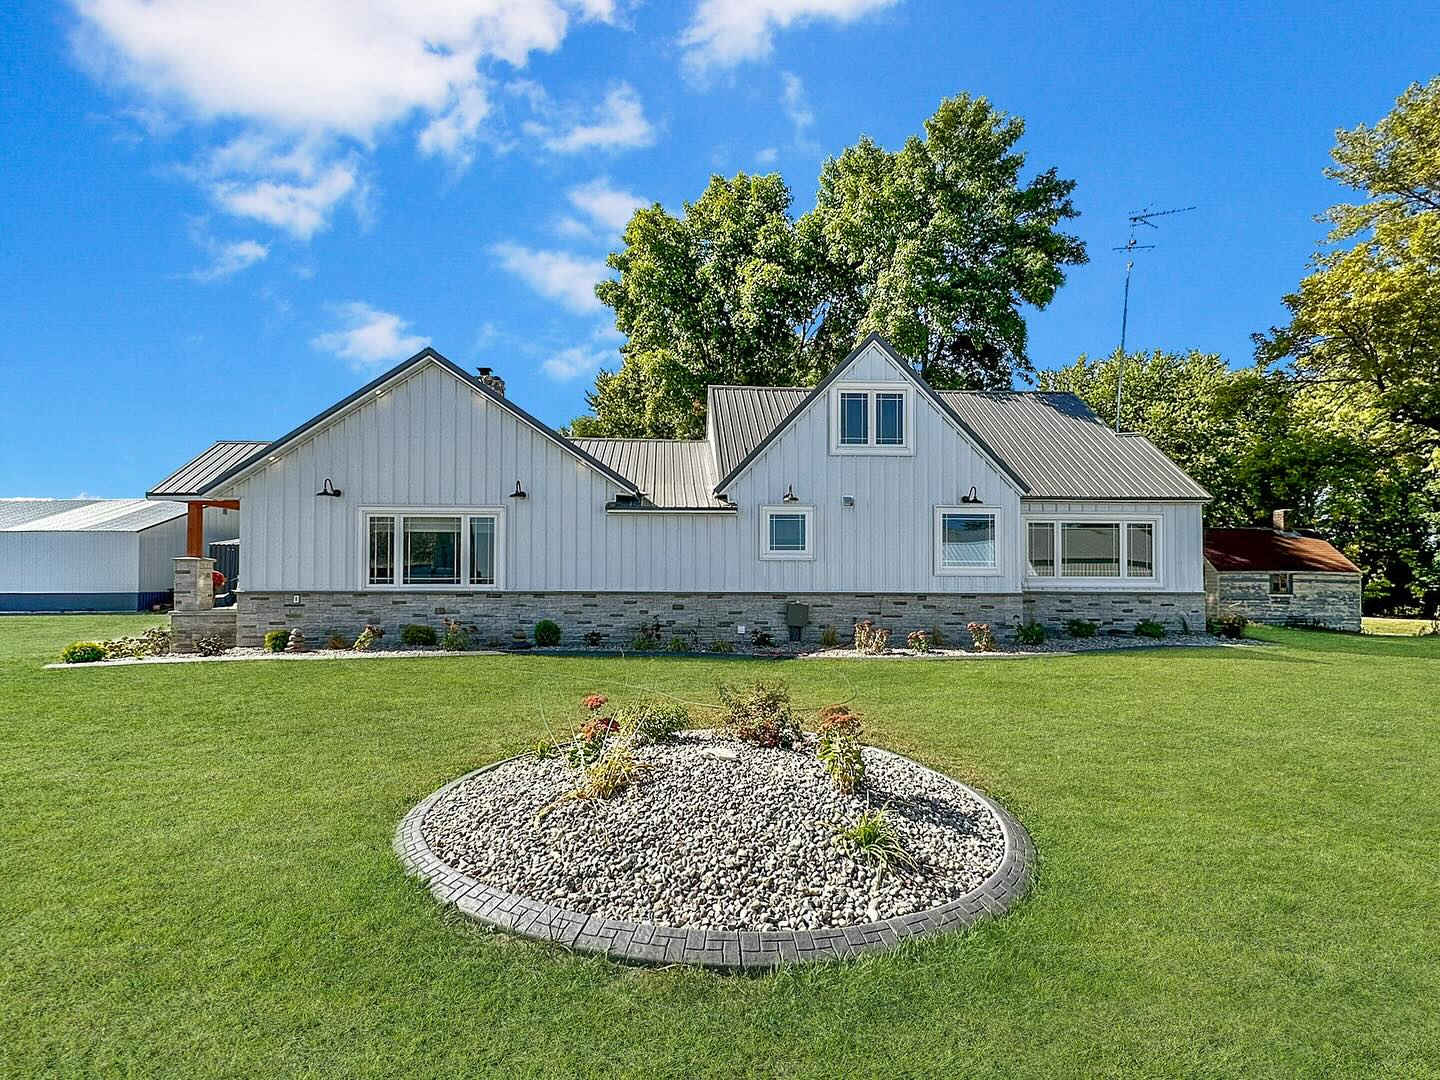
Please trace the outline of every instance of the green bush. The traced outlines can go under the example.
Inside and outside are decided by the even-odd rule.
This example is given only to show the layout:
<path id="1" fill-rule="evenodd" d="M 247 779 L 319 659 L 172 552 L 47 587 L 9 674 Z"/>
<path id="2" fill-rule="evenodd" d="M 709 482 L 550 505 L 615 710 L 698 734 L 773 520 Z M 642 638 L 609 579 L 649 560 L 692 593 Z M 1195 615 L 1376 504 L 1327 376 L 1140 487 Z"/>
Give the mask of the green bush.
<path id="1" fill-rule="evenodd" d="M 283 652 L 288 641 L 289 633 L 284 629 L 275 629 L 266 633 L 263 640 L 263 647 L 265 651 L 273 653 Z"/>
<path id="2" fill-rule="evenodd" d="M 328 636 L 325 648 L 331 650 L 350 650 L 353 644 L 352 640 L 336 631 L 331 630 Z"/>
<path id="3" fill-rule="evenodd" d="M 534 640 L 536 645 L 544 647 L 558 646 L 562 640 L 562 631 L 560 626 L 551 619 L 541 619 L 534 628 Z"/>
<path id="4" fill-rule="evenodd" d="M 229 647 L 225 640 L 218 636 L 205 636 L 197 639 L 195 643 L 195 652 L 203 656 L 218 656 L 228 651 Z"/>
<path id="5" fill-rule="evenodd" d="M 604 643 L 605 635 L 601 632 L 593 630 L 585 632 L 582 639 L 584 644 L 587 648 L 598 648 Z"/>
<path id="6" fill-rule="evenodd" d="M 1080 639 L 1093 637 L 1098 629 L 1098 624 L 1083 619 L 1073 618 L 1068 620 L 1065 625 L 1068 634 L 1073 638 Z"/>
<path id="7" fill-rule="evenodd" d="M 107 656 L 107 650 L 103 644 L 95 642 L 75 642 L 65 647 L 60 656 L 60 662 L 67 664 L 91 663 L 104 660 Z"/>
<path id="8" fill-rule="evenodd" d="M 689 727 L 691 722 L 689 714 L 685 707 L 677 702 L 658 699 L 646 699 L 623 706 L 616 713 L 620 735 L 639 744 L 650 742 L 662 743 L 672 741 L 679 732 Z"/>
<path id="9" fill-rule="evenodd" d="M 1153 639 L 1159 639 L 1165 637 L 1166 629 L 1161 623 L 1150 619 L 1141 620 L 1135 627 L 1134 632 L 1137 636 Z"/>
<path id="10" fill-rule="evenodd" d="M 1238 613 L 1231 612 L 1223 614 L 1211 625 L 1212 632 L 1217 636 L 1230 639 L 1243 639 L 1248 622 L 1246 617 Z"/>
<path id="11" fill-rule="evenodd" d="M 632 650 L 642 652 L 654 651 L 659 648 L 660 644 L 659 638 L 647 632 L 638 633 L 632 640 L 631 645 Z"/>
<path id="12" fill-rule="evenodd" d="M 765 747 L 779 747 L 790 750 L 802 739 L 802 732 L 791 712 L 788 689 L 782 684 L 770 685 L 758 681 L 750 686 L 734 690 L 722 684 L 717 690 L 724 710 L 720 727 L 726 736 Z"/>
<path id="13" fill-rule="evenodd" d="M 433 648 L 437 643 L 437 636 L 433 628 L 427 625 L 413 624 L 408 624 L 402 627 L 400 637 L 402 645 L 417 647 L 429 646 Z"/>
<path id="14" fill-rule="evenodd" d="M 1042 625 L 1033 622 L 1019 626 L 1016 630 L 1016 639 L 1019 644 L 1030 646 L 1036 646 L 1044 644 L 1047 638 L 1046 630 Z"/>
<path id="15" fill-rule="evenodd" d="M 850 795 L 864 778 L 865 769 L 859 741 L 862 729 L 860 718 L 846 704 L 829 705 L 821 711 L 818 731 L 817 758 L 840 792 Z"/>
<path id="16" fill-rule="evenodd" d="M 839 647 L 839 636 L 836 627 L 832 624 L 825 626 L 822 631 L 820 637 L 821 646 L 827 649 L 833 649 Z"/>
<path id="17" fill-rule="evenodd" d="M 907 635 L 907 645 L 914 651 L 920 653 L 928 653 L 932 651 L 932 640 L 928 630 L 916 630 Z"/>
<path id="18" fill-rule="evenodd" d="M 441 648 L 447 651 L 457 652 L 469 650 L 472 646 L 472 637 L 470 629 L 461 625 L 457 620 L 446 619 L 444 624 L 445 629 L 440 641 Z"/>
<path id="19" fill-rule="evenodd" d="M 107 659 L 138 658 L 165 655 L 171 652 L 173 640 L 171 628 L 166 625 L 148 627 L 138 635 L 121 637 L 100 643 L 104 649 Z"/>
<path id="20" fill-rule="evenodd" d="M 670 639 L 666 645 L 666 650 L 673 653 L 680 653 L 690 651 L 690 645 L 683 637 L 675 636 Z"/>
<path id="21" fill-rule="evenodd" d="M 709 651 L 713 653 L 733 653 L 735 647 L 733 642 L 727 639 L 718 639 L 710 643 L 709 647 Z"/>
<path id="22" fill-rule="evenodd" d="M 366 624 L 352 646 L 352 651 L 369 651 L 374 648 L 377 641 L 383 636 L 384 632 L 382 628 L 376 625 Z"/>

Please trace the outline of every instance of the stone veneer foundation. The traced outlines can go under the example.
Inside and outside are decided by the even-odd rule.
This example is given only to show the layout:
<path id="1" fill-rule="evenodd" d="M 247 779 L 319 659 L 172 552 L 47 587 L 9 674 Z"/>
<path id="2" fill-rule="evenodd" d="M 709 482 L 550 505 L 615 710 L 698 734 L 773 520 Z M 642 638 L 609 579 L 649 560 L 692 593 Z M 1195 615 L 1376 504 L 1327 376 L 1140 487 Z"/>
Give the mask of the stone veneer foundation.
<path id="1" fill-rule="evenodd" d="M 1347 572 L 1296 571 L 1291 574 L 1293 594 L 1271 594 L 1269 572 L 1233 571 L 1216 572 L 1207 562 L 1205 575 L 1210 614 L 1239 613 L 1251 621 L 1273 624 L 1312 625 L 1357 632 L 1362 629 L 1362 583 L 1360 574 Z"/>
<path id="2" fill-rule="evenodd" d="M 883 594 L 475 592 L 240 592 L 236 638 L 239 646 L 258 646 L 268 630 L 300 628 L 313 644 L 322 644 L 332 631 L 352 637 L 368 622 L 393 633 L 411 622 L 436 627 L 447 618 L 475 628 L 480 644 L 491 638 L 508 643 L 518 635 L 529 641 L 537 620 L 551 618 L 561 625 L 567 644 L 578 645 L 586 632 L 604 634 L 603 646 L 624 647 L 644 628 L 659 624 L 662 638 L 692 634 L 700 645 L 740 636 L 738 628 L 767 630 L 778 643 L 789 638 L 784 614 L 788 603 L 808 604 L 811 617 L 802 640 L 817 642 L 825 626 L 832 626 L 847 641 L 856 621 L 868 618 L 891 630 L 896 641 L 912 630 L 938 628 L 948 641 L 967 641 L 966 623 L 984 621 L 1003 634 L 1023 621 L 1038 621 L 1057 629 L 1068 618 L 1081 617 L 1107 628 L 1130 630 L 1141 619 L 1152 618 L 1175 630 L 1204 628 L 1204 594 L 1085 593 L 1007 594 Z"/>

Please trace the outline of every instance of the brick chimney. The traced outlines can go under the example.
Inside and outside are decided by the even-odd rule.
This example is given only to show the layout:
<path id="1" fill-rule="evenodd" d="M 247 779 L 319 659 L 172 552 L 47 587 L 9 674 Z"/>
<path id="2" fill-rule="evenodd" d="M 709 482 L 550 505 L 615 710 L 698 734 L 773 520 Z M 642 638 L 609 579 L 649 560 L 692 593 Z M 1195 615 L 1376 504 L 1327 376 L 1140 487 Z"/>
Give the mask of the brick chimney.
<path id="1" fill-rule="evenodd" d="M 478 372 L 478 380 L 501 397 L 505 396 L 505 382 L 500 376 L 496 375 L 491 367 L 479 367 Z"/>
<path id="2" fill-rule="evenodd" d="M 1281 532 L 1286 532 L 1290 531 L 1290 516 L 1294 511 L 1291 509 L 1277 509 L 1272 512 L 1272 526 L 1274 530 Z"/>

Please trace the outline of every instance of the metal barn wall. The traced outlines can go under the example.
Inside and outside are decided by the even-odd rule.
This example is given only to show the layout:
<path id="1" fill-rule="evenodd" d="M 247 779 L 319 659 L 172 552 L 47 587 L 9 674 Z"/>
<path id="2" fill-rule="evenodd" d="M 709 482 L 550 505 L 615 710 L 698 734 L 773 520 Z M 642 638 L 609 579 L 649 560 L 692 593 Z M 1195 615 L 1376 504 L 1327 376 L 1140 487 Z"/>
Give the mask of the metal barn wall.
<path id="1" fill-rule="evenodd" d="M 138 535 L 131 532 L 72 532 L 39 530 L 32 532 L 0 532 L 0 611 L 136 610 L 138 603 Z"/>

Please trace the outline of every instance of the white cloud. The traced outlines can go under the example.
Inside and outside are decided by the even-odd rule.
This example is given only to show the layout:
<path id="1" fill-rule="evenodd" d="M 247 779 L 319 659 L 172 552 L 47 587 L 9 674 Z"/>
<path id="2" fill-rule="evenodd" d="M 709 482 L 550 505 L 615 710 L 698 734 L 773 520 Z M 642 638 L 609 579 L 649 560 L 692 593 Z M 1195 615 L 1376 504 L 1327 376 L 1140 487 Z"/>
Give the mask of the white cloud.
<path id="1" fill-rule="evenodd" d="M 589 349 L 583 346 L 573 346 L 559 351 L 542 362 L 541 367 L 545 374 L 556 381 L 568 381 L 591 374 L 599 369 L 607 359 L 611 359 L 611 354 L 604 351 Z"/>
<path id="2" fill-rule="evenodd" d="M 602 306 L 594 294 L 594 285 L 608 274 L 603 260 L 585 258 L 563 251 L 537 250 L 510 243 L 502 243 L 491 248 L 505 270 L 519 277 L 537 292 L 574 312 L 587 313 L 599 310 Z"/>
<path id="3" fill-rule="evenodd" d="M 764 166 L 773 165 L 778 159 L 778 150 L 774 147 L 768 147 L 760 149 L 756 154 L 756 162 Z"/>
<path id="4" fill-rule="evenodd" d="M 574 119 L 557 127 L 539 122 L 527 123 L 524 127 L 526 133 L 540 138 L 546 148 L 558 153 L 575 153 L 590 150 L 616 150 L 647 146 L 654 142 L 655 130 L 644 114 L 643 106 L 637 93 L 628 83 L 621 83 L 611 89 L 586 119 Z"/>
<path id="5" fill-rule="evenodd" d="M 794 140 L 796 148 L 803 151 L 808 151 L 817 148 L 809 136 L 809 132 L 814 123 L 815 115 L 809 103 L 803 82 L 798 75 L 791 72 L 781 72 L 782 86 L 781 104 L 794 129 Z"/>
<path id="6" fill-rule="evenodd" d="M 686 65 L 694 74 L 703 74 L 711 70 L 732 68 L 744 62 L 765 58 L 773 49 L 773 33 L 806 22 L 824 19 L 846 24 L 872 12 L 892 6 L 897 0 L 701 0 L 694 15 L 682 35 L 681 42 L 686 51 Z"/>
<path id="7" fill-rule="evenodd" d="M 190 276 L 199 282 L 211 282 L 226 278 L 267 258 L 269 253 L 269 247 L 254 240 L 244 240 L 236 242 L 208 244 L 212 258 L 211 265 L 192 272 Z"/>
<path id="8" fill-rule="evenodd" d="M 406 358 L 429 344 L 430 338 L 406 333 L 410 324 L 395 314 L 381 311 L 361 302 L 350 302 L 335 307 L 342 325 L 340 329 L 322 334 L 311 340 L 314 347 L 352 361 L 356 367 L 373 366 Z"/>
<path id="9" fill-rule="evenodd" d="M 630 192 L 612 186 L 607 178 L 602 177 L 570 189 L 567 193 L 567 197 L 572 206 L 592 220 L 597 225 L 612 232 L 618 232 L 624 229 L 636 209 L 648 205 L 647 200 Z"/>
<path id="10" fill-rule="evenodd" d="M 371 149 L 388 130 L 418 118 L 417 145 L 422 154 L 446 156 L 462 167 L 469 161 L 490 110 L 488 69 L 498 64 L 521 68 L 532 53 L 553 51 L 561 45 L 573 18 L 614 21 L 615 0 L 249 0 L 74 0 L 80 19 L 73 41 L 79 57 L 99 78 L 132 96 L 129 111 L 204 126 L 223 124 L 240 134 L 208 156 L 198 170 L 208 193 L 226 211 L 268 222 L 304 238 L 324 226 L 335 203 L 365 196 L 354 154 Z"/>

